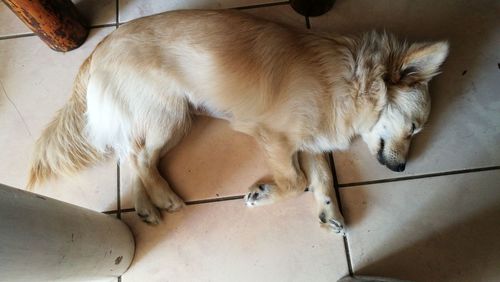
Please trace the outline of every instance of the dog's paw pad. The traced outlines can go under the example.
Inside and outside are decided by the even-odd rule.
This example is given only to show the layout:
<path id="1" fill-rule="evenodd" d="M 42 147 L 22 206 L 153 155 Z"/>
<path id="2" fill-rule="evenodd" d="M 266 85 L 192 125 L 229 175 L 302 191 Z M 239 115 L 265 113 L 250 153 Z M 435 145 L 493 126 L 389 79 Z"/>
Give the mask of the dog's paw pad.
<path id="1" fill-rule="evenodd" d="M 271 194 L 271 189 L 270 185 L 266 184 L 260 184 L 258 185 L 254 185 L 254 186 L 250 188 L 250 191 L 244 198 L 246 205 L 250 207 L 269 203 Z"/>

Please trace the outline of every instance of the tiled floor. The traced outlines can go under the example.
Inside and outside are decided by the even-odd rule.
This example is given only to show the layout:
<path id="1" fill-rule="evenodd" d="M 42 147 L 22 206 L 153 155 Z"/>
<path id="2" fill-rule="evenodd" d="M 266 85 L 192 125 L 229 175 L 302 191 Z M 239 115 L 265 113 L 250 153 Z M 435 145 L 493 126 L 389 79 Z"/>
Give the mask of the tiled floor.
<path id="1" fill-rule="evenodd" d="M 334 153 L 337 182 L 348 230 L 346 240 L 318 227 L 312 195 L 306 194 L 299 198 L 262 208 L 246 209 L 240 198 L 250 184 L 269 175 L 263 156 L 251 138 L 231 131 L 225 122 L 199 117 L 190 134 L 162 162 L 162 170 L 175 189 L 189 204 L 182 212 L 164 215 L 164 222 L 158 227 L 147 226 L 138 221 L 131 209 L 128 169 L 124 163 L 120 167 L 112 160 L 72 178 L 54 181 L 38 189 L 39 193 L 96 210 L 119 214 L 136 235 L 137 253 L 130 270 L 121 277 L 121 281 L 333 281 L 350 273 L 393 277 L 418 281 L 499 281 L 500 243 L 500 96 L 500 17 L 500 3 L 496 1 L 416 1 L 408 0 L 394 1 L 338 0 L 333 10 L 324 16 L 310 19 L 310 29 L 346 33 L 384 28 L 410 40 L 449 39 L 452 50 L 441 75 L 431 82 L 433 108 L 428 127 L 414 140 L 407 170 L 401 174 L 392 173 L 377 163 L 360 142 L 356 142 L 349 151 Z M 100 40 L 120 23 L 139 17 L 173 9 L 198 8 L 235 8 L 253 6 L 242 11 L 261 17 L 306 29 L 306 19 L 296 13 L 285 3 L 269 0 L 199 0 L 177 1 L 115 0 L 74 0 L 93 28 L 89 39 L 80 49 L 64 54 L 51 51 L 14 17 L 4 4 L 0 3 L 0 182 L 22 189 L 25 185 L 29 161 L 35 139 L 68 97 L 73 79 L 79 66 Z"/>

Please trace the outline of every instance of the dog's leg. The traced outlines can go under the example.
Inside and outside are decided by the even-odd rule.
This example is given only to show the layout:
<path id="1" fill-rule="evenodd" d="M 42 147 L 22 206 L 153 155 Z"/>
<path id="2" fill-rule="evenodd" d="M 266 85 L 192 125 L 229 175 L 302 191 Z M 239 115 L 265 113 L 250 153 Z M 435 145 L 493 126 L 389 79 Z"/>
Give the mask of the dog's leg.
<path id="1" fill-rule="evenodd" d="M 335 191 L 334 191 L 332 175 L 327 158 L 325 154 L 313 154 L 306 152 L 299 152 L 299 161 L 302 168 L 308 179 L 309 190 L 313 192 L 318 208 L 319 219 L 321 224 L 328 227 L 336 233 L 344 235 L 344 221 L 337 204 Z"/>
<path id="2" fill-rule="evenodd" d="M 181 140 L 190 125 L 190 117 L 185 115 L 178 107 L 179 113 L 177 117 L 168 113 L 159 112 L 154 115 L 158 119 L 149 119 L 150 127 L 142 134 L 138 134 L 134 136 L 129 157 L 132 168 L 140 181 L 136 181 L 135 186 L 135 197 L 136 211 L 142 219 L 146 218 L 145 222 L 154 223 L 159 223 L 159 213 L 155 214 L 156 208 L 164 209 L 170 212 L 176 211 L 184 206 L 183 200 L 173 192 L 169 184 L 162 176 L 158 170 L 159 160 L 173 147 Z"/>
<path id="3" fill-rule="evenodd" d="M 255 184 L 251 187 L 249 192 L 245 197 L 245 201 L 248 206 L 253 206 L 273 203 L 280 199 L 302 193 L 306 187 L 307 181 L 298 164 L 298 156 L 293 147 L 287 142 L 285 137 L 274 134 L 261 132 L 260 136 L 257 139 L 263 148 L 267 156 L 269 164 L 273 174 L 274 179 L 274 183 L 259 184 Z"/>
<path id="4" fill-rule="evenodd" d="M 149 197 L 146 192 L 142 182 L 138 176 L 134 174 L 133 185 L 133 194 L 134 204 L 136 212 L 143 221 L 147 223 L 156 225 L 160 223 L 161 216 L 158 210 L 152 203 Z"/>
<path id="5" fill-rule="evenodd" d="M 131 157 L 133 166 L 137 174 L 138 174 L 151 201 L 156 207 L 172 212 L 176 211 L 183 207 L 184 205 L 183 201 L 172 191 L 167 181 L 160 174 L 157 167 L 160 158 L 165 150 L 161 146 L 147 145 L 147 144 L 136 151 Z"/>
<path id="6" fill-rule="evenodd" d="M 191 117 L 188 111 L 187 101 L 181 97 L 164 95 L 160 103 L 154 99 L 147 100 L 149 96 L 145 95 L 145 100 L 139 109 L 136 109 L 141 115 L 140 119 L 135 120 L 136 123 L 132 124 L 131 129 L 129 133 L 128 158 L 136 178 L 134 191 L 136 210 L 139 216 L 149 223 L 159 223 L 160 219 L 160 215 L 157 209 L 163 209 L 172 212 L 176 211 L 184 206 L 183 200 L 178 196 L 172 190 L 169 184 L 160 173 L 158 169 L 159 160 L 172 148 L 179 142 L 187 131 L 191 124 Z"/>

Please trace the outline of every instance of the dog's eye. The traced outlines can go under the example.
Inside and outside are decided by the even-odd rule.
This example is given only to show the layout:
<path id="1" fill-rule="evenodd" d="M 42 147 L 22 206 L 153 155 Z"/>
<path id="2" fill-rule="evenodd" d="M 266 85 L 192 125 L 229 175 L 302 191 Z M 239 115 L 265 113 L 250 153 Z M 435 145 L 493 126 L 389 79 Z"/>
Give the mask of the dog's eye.
<path id="1" fill-rule="evenodd" d="M 416 129 L 416 125 L 413 123 L 412 122 L 412 127 L 410 132 L 407 136 L 406 139 L 410 139 L 414 133 Z"/>
<path id="2" fill-rule="evenodd" d="M 383 76 L 383 81 L 386 83 L 390 82 L 389 81 L 389 74 L 387 73 L 386 72 Z"/>
<path id="3" fill-rule="evenodd" d="M 416 128 L 415 123 L 413 123 L 411 124 L 411 128 L 410 135 L 409 133 L 407 137 L 406 135 L 406 139 L 410 139 L 413 134 L 414 132 L 415 134 L 415 130 Z"/>

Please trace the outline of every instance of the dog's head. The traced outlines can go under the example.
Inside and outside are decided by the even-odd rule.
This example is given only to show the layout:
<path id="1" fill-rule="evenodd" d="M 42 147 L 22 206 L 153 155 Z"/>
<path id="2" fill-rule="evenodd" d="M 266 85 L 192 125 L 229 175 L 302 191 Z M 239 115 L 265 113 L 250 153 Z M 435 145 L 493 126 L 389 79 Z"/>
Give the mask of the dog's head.
<path id="1" fill-rule="evenodd" d="M 428 84 L 432 77 L 438 74 L 439 68 L 444 61 L 448 53 L 448 45 L 445 41 L 435 43 L 416 43 L 409 46 L 403 43 L 395 44 L 386 44 L 385 70 L 380 74 L 385 86 L 384 104 L 381 108 L 377 121 L 365 132 L 361 134 L 363 139 L 380 163 L 392 170 L 400 172 L 405 169 L 408 150 L 413 136 L 421 131 L 429 115 L 431 103 L 428 88 Z"/>

